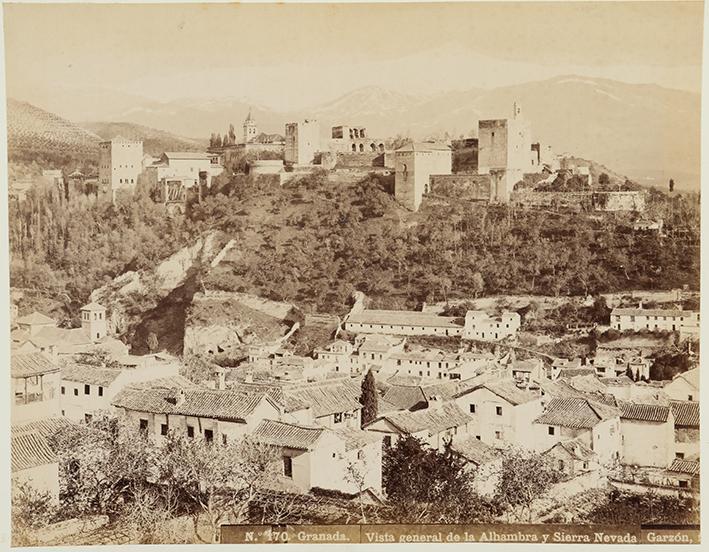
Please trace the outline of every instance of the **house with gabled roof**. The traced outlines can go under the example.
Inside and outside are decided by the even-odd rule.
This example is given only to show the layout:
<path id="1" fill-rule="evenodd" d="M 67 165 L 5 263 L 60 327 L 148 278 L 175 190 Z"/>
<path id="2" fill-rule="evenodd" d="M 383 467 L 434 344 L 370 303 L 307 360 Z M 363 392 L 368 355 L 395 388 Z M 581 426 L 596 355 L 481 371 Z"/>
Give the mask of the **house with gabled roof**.
<path id="1" fill-rule="evenodd" d="M 127 387 L 120 391 L 111 402 L 120 415 L 124 416 L 128 425 L 156 438 L 167 435 L 169 431 L 175 431 L 186 435 L 191 438 L 203 438 L 207 441 L 224 443 L 239 440 L 254 430 L 263 419 L 279 419 L 283 413 L 282 407 L 265 393 L 247 393 L 229 390 L 216 390 L 200 388 L 175 389 L 157 388 Z"/>
<path id="2" fill-rule="evenodd" d="M 668 397 L 672 400 L 683 401 L 699 401 L 699 369 L 696 368 L 682 373 L 677 374 L 670 382 L 664 386 L 663 390 Z"/>
<path id="3" fill-rule="evenodd" d="M 15 353 L 11 355 L 10 369 L 11 383 L 13 396 L 12 400 L 11 415 L 13 423 L 21 423 L 46 417 L 58 416 L 60 409 L 59 393 L 60 369 L 57 362 L 42 353 Z"/>
<path id="4" fill-rule="evenodd" d="M 431 397 L 427 408 L 414 411 L 405 410 L 380 414 L 375 420 L 365 426 L 366 430 L 380 435 L 386 445 L 392 445 L 400 438 L 404 436 L 413 436 L 435 449 L 442 450 L 455 439 L 464 437 L 469 434 L 469 425 L 472 420 L 454 401 L 444 402 Z"/>
<path id="5" fill-rule="evenodd" d="M 123 360 L 132 365 L 119 368 L 100 367 L 89 365 L 73 360 L 68 360 L 63 363 L 61 371 L 61 380 L 60 399 L 62 415 L 73 421 L 89 420 L 98 412 L 112 410 L 111 400 L 125 387 L 143 382 L 152 383 L 156 386 L 179 388 L 198 387 L 179 374 L 180 363 L 158 362 L 143 363 L 134 358 Z"/>
<path id="6" fill-rule="evenodd" d="M 536 390 L 531 389 L 527 384 L 518 383 L 509 376 L 488 381 L 483 381 L 472 387 L 462 390 L 456 395 L 455 400 L 459 407 L 473 419 L 470 429 L 470 434 L 488 445 L 499 448 L 515 445 L 525 448 L 534 448 L 531 436 L 531 421 L 542 412 L 541 394 Z"/>
<path id="7" fill-rule="evenodd" d="M 593 471 L 598 470 L 600 466 L 598 455 L 580 439 L 569 439 L 571 440 L 561 441 L 555 444 L 543 453 L 553 458 L 557 469 L 568 477 L 572 478 Z"/>
<path id="8" fill-rule="evenodd" d="M 687 458 L 699 454 L 700 448 L 700 419 L 699 402 L 693 401 L 670 401 L 670 405 L 674 418 L 674 443 L 675 457 L 681 459 Z"/>
<path id="9" fill-rule="evenodd" d="M 545 404 L 543 413 L 533 420 L 533 435 L 537 450 L 547 450 L 557 443 L 572 439 L 578 439 L 597 454 L 602 465 L 619 461 L 622 447 L 622 436 L 620 426 L 621 409 L 583 396 L 553 398 Z"/>
<path id="10" fill-rule="evenodd" d="M 657 404 L 644 404 L 626 401 L 619 401 L 618 405 L 621 411 L 620 422 L 622 440 L 621 463 L 642 466 L 667 467 L 675 457 L 674 444 L 674 416 L 669 405 Z"/>
<path id="11" fill-rule="evenodd" d="M 261 422 L 250 435 L 250 439 L 277 448 L 280 458 L 280 477 L 292 482 L 301 490 L 307 492 L 314 488 L 337 491 L 347 494 L 354 495 L 367 491 L 381 494 L 382 468 L 382 455 L 381 436 L 358 429 L 342 429 L 334 430 L 315 425 L 294 424 L 276 420 L 266 419 Z"/>

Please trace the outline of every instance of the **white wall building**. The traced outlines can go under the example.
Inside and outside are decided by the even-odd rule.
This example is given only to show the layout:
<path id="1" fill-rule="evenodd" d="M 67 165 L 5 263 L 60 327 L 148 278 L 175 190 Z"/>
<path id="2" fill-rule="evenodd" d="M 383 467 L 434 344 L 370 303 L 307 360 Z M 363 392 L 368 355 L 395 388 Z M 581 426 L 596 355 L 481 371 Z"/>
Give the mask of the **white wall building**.
<path id="1" fill-rule="evenodd" d="M 465 326 L 462 335 L 464 339 L 469 339 L 493 341 L 501 340 L 512 337 L 515 337 L 521 325 L 521 319 L 518 313 L 509 311 L 505 312 L 499 317 L 494 317 L 489 315 L 483 311 L 467 311 L 465 318 Z"/>
<path id="2" fill-rule="evenodd" d="M 423 195 L 430 192 L 430 176 L 435 175 L 446 175 L 452 173 L 452 152 L 449 146 L 444 144 L 428 143 L 412 143 L 404 146 L 395 151 L 395 198 L 405 207 L 413 211 L 417 211 L 422 201 Z"/>
<path id="3" fill-rule="evenodd" d="M 321 150 L 320 139 L 320 130 L 318 121 L 305 119 L 303 121 L 286 124 L 285 131 L 285 142 L 284 159 L 286 164 L 301 165 L 308 165 L 314 162 L 315 153 Z"/>
<path id="4" fill-rule="evenodd" d="M 445 317 L 422 312 L 412 311 L 378 310 L 364 310 L 359 312 L 350 314 L 345 324 L 345 330 L 354 333 L 372 333 L 402 335 L 423 335 L 462 336 L 463 328 L 456 317 Z"/>
<path id="5" fill-rule="evenodd" d="M 644 330 L 680 332 L 682 338 L 699 336 L 699 312 L 679 309 L 643 309 L 641 303 L 640 308 L 616 308 L 612 310 L 610 317 L 611 328 L 621 331 L 640 331 Z"/>

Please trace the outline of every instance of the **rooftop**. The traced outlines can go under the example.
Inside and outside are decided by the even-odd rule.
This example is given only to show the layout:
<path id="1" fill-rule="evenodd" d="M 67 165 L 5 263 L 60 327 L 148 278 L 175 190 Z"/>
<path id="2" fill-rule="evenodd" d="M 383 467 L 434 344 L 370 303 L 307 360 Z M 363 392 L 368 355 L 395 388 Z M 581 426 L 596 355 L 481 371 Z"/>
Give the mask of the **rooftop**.
<path id="1" fill-rule="evenodd" d="M 669 466 L 668 471 L 676 472 L 694 475 L 699 475 L 700 471 L 700 462 L 696 461 L 680 459 L 674 459 L 671 465 Z"/>
<path id="2" fill-rule="evenodd" d="M 454 402 L 437 405 L 421 410 L 413 411 L 403 411 L 386 414 L 381 417 L 397 428 L 402 432 L 406 434 L 412 434 L 424 430 L 428 430 L 432 433 L 436 433 L 468 423 L 473 419 L 460 409 Z"/>
<path id="3" fill-rule="evenodd" d="M 264 399 L 274 402 L 264 394 L 256 393 L 249 394 L 230 390 L 184 389 L 179 390 L 159 388 L 142 389 L 133 387 L 128 387 L 119 392 L 112 402 L 114 406 L 140 412 L 180 415 L 235 421 L 244 421 Z"/>
<path id="4" fill-rule="evenodd" d="M 648 316 L 677 317 L 692 316 L 697 313 L 693 311 L 676 309 L 654 309 L 632 308 L 614 308 L 611 312 L 611 316 L 621 315 L 622 316 Z"/>
<path id="5" fill-rule="evenodd" d="M 593 458 L 597 456 L 595 452 L 584 444 L 580 439 L 573 439 L 566 441 L 557 443 L 549 449 L 549 451 L 558 447 L 564 449 L 569 455 L 575 459 L 585 461 Z"/>
<path id="6" fill-rule="evenodd" d="M 700 414 L 699 403 L 694 401 L 670 401 L 670 406 L 674 416 L 676 427 L 699 428 Z"/>
<path id="7" fill-rule="evenodd" d="M 50 447 L 45 437 L 36 432 L 25 432 L 12 435 L 11 444 L 11 471 L 14 472 L 24 470 L 43 465 L 52 464 L 57 462 L 57 457 Z"/>
<path id="8" fill-rule="evenodd" d="M 48 357 L 41 353 L 21 353 L 11 355 L 11 376 L 14 378 L 25 378 L 59 371 L 59 367 L 51 361 Z"/>
<path id="9" fill-rule="evenodd" d="M 201 152 L 164 152 L 164 156 L 169 159 L 197 160 L 205 160 L 211 157 L 209 154 Z"/>
<path id="10" fill-rule="evenodd" d="M 462 456 L 469 461 L 479 465 L 494 459 L 500 454 L 496 449 L 473 437 L 471 437 L 461 441 L 454 440 L 451 446 L 452 450 Z"/>
<path id="11" fill-rule="evenodd" d="M 450 151 L 450 146 L 441 143 L 433 142 L 411 142 L 397 149 L 396 152 L 416 152 L 439 151 Z"/>
<path id="12" fill-rule="evenodd" d="M 568 398 L 554 398 L 547 405 L 544 412 L 534 421 L 536 423 L 578 429 L 591 429 L 604 420 L 620 415 L 620 411 L 616 408 L 580 397 L 570 397 Z"/>
<path id="13" fill-rule="evenodd" d="M 103 311 L 107 310 L 101 305 L 95 302 L 91 302 L 86 305 L 80 308 L 81 311 Z"/>
<path id="14" fill-rule="evenodd" d="M 419 326 L 434 327 L 453 328 L 460 329 L 462 326 L 456 317 L 445 317 L 423 312 L 413 311 L 381 310 L 365 310 L 358 313 L 351 314 L 347 321 L 349 323 L 397 326 Z"/>
<path id="15" fill-rule="evenodd" d="M 61 371 L 62 380 L 86 384 L 98 385 L 106 387 L 110 386 L 121 373 L 121 369 L 105 368 L 75 363 L 64 366 Z"/>
<path id="16" fill-rule="evenodd" d="M 258 426 L 251 435 L 256 441 L 266 444 L 300 450 L 311 450 L 320 437 L 326 430 L 321 427 L 309 427 L 271 420 L 264 420 Z"/>
<path id="17" fill-rule="evenodd" d="M 17 324 L 26 325 L 35 325 L 56 324 L 56 321 L 49 317 L 36 311 L 32 313 L 19 318 L 16 322 Z"/>
<path id="18" fill-rule="evenodd" d="M 624 401 L 620 401 L 619 406 L 621 410 L 621 419 L 661 423 L 667 422 L 671 408 L 667 406 L 656 404 L 641 404 Z"/>
<path id="19" fill-rule="evenodd" d="M 675 375 L 672 381 L 679 379 L 684 379 L 688 383 L 694 387 L 698 389 L 699 387 L 699 369 L 695 368 L 685 372 Z"/>

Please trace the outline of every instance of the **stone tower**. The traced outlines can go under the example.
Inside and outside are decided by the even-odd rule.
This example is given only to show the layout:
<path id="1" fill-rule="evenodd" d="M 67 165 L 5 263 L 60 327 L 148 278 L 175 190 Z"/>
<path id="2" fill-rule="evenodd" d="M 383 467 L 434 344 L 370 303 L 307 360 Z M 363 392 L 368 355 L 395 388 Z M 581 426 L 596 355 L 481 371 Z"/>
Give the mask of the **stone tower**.
<path id="1" fill-rule="evenodd" d="M 251 110 L 250 110 L 243 124 L 243 137 L 244 143 L 248 143 L 256 137 L 258 133 L 258 130 L 255 122 L 252 117 Z"/>
<path id="2" fill-rule="evenodd" d="M 99 304 L 92 302 L 81 308 L 81 320 L 82 328 L 86 330 L 93 341 L 97 341 L 107 336 L 106 308 Z"/>

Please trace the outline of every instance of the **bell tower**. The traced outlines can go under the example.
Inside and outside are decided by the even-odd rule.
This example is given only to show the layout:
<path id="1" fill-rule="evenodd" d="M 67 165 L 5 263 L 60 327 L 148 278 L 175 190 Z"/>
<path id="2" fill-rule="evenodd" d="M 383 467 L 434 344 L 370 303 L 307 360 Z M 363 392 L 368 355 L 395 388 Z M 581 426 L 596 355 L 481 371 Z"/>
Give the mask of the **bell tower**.
<path id="1" fill-rule="evenodd" d="M 243 124 L 243 139 L 245 144 L 248 143 L 256 137 L 258 133 L 258 130 L 255 122 L 252 117 L 251 110 L 250 110 Z"/>

